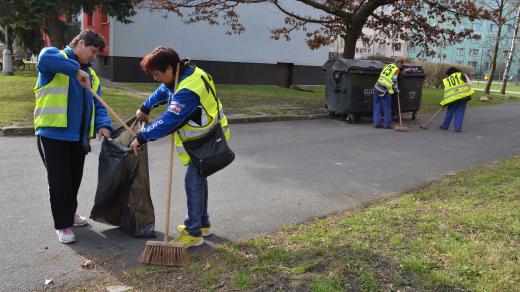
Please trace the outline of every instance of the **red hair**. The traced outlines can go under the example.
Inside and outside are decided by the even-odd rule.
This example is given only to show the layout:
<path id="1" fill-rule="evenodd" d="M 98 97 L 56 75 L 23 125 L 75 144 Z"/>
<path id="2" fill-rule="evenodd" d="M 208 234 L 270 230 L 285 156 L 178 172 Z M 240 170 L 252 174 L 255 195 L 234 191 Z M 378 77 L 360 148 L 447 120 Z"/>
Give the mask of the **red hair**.
<path id="1" fill-rule="evenodd" d="M 155 49 L 144 57 L 140 63 L 141 68 L 147 73 L 150 74 L 155 70 L 158 70 L 164 73 L 170 65 L 175 72 L 176 65 L 180 62 L 179 54 L 174 50 L 168 47 L 160 46 Z"/>

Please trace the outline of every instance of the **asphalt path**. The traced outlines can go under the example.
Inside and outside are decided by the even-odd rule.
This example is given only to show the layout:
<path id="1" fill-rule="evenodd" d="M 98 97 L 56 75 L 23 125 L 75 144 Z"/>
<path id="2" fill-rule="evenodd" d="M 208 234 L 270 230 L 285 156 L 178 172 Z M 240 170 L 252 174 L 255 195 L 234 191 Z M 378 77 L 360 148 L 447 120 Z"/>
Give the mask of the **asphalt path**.
<path id="1" fill-rule="evenodd" d="M 462 133 L 437 129 L 441 116 L 434 120 L 428 130 L 421 129 L 409 119 L 410 132 L 404 133 L 372 128 L 369 122 L 351 125 L 335 120 L 316 120 L 232 125 L 232 147 L 238 156 L 231 166 L 209 178 L 209 211 L 216 236 L 211 237 L 205 249 L 220 242 L 235 241 L 278 229 L 285 224 L 305 222 L 314 218 L 357 206 L 364 202 L 398 193 L 428 183 L 452 172 L 520 153 L 520 103 L 467 110 Z M 118 273 L 128 268 L 138 267 L 137 260 L 145 245 L 145 239 L 136 239 L 127 235 L 118 228 L 94 222 L 87 227 L 74 228 L 78 241 L 69 245 L 60 244 L 53 229 L 44 168 L 38 154 L 35 137 L 0 137 L 0 223 L 0 291 L 15 291 L 38 290 L 50 287 L 63 288 L 109 273 Z M 156 211 L 156 234 L 162 238 L 163 211 L 167 174 L 168 141 L 150 142 L 149 153 L 152 196 Z M 100 141 L 92 141 L 93 151 L 87 157 L 82 185 L 79 194 L 79 212 L 88 216 L 92 207 L 97 183 L 97 170 Z M 184 177 L 185 168 L 177 162 L 175 167 L 172 235 L 177 224 L 182 224 L 185 212 Z M 83 269 L 80 265 L 91 259 L 96 265 L 94 269 Z M 51 286 L 44 285 L 46 279 L 53 279 Z"/>

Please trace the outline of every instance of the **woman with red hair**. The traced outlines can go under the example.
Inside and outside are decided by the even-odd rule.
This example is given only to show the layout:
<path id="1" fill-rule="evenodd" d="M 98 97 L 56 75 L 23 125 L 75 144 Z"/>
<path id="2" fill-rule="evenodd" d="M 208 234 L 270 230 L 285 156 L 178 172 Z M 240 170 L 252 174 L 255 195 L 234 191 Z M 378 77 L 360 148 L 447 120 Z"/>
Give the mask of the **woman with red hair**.
<path id="1" fill-rule="evenodd" d="M 136 113 L 138 119 L 145 120 L 152 109 L 162 104 L 166 104 L 166 108 L 162 115 L 138 133 L 136 137 L 130 146 L 134 151 L 145 143 L 159 139 L 173 133 L 175 137 L 178 157 L 183 164 L 187 166 L 185 178 L 185 187 L 187 199 L 187 215 L 183 225 L 177 226 L 181 236 L 174 241 L 183 244 L 188 247 L 203 245 L 203 236 L 211 235 L 209 216 L 207 209 L 208 203 L 208 193 L 207 178 L 200 175 L 183 147 L 183 141 L 194 140 L 210 132 L 215 124 L 219 122 L 224 131 L 226 139 L 229 139 L 229 129 L 227 125 L 227 120 L 222 110 L 222 105 L 216 95 L 215 85 L 211 76 L 187 60 L 181 60 L 175 50 L 162 46 L 155 49 L 143 58 L 140 65 L 144 71 L 152 75 L 154 79 L 162 84 L 149 96 Z M 177 67 L 179 79 L 178 87 L 174 88 Z"/>

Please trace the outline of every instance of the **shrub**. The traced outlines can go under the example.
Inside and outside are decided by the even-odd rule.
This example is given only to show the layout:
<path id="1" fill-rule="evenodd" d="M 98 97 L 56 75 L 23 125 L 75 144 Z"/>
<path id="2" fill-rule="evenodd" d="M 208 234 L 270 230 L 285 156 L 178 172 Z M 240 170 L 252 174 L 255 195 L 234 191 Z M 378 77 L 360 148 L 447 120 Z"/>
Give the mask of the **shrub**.
<path id="1" fill-rule="evenodd" d="M 422 66 L 426 76 L 424 86 L 427 87 L 443 88 L 442 79 L 446 77 L 445 73 L 449 67 L 456 67 L 462 72 L 466 74 L 471 77 L 474 75 L 474 68 L 470 66 L 461 65 L 445 63 L 435 63 L 423 61 L 417 61 L 413 63 Z"/>
<path id="2" fill-rule="evenodd" d="M 367 58 L 365 59 L 369 60 L 377 60 L 386 63 L 390 63 L 395 61 L 395 58 L 393 57 L 389 57 L 378 55 L 373 55 L 365 57 Z"/>

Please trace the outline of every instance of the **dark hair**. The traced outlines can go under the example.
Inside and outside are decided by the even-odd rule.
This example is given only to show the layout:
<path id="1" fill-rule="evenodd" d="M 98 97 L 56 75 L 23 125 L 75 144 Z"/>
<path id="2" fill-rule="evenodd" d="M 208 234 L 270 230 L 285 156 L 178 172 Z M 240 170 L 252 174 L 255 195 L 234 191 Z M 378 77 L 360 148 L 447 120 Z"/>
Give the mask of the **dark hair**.
<path id="1" fill-rule="evenodd" d="M 150 53 L 143 57 L 142 61 L 140 63 L 141 68 L 147 73 L 151 75 L 151 71 L 156 70 L 163 72 L 164 73 L 170 65 L 175 72 L 176 65 L 180 62 L 179 54 L 174 50 L 168 47 L 160 46 L 155 49 Z"/>
<path id="2" fill-rule="evenodd" d="M 450 67 L 446 72 L 445 74 L 448 76 L 449 76 L 457 72 L 461 72 L 460 70 L 455 67 Z"/>
<path id="3" fill-rule="evenodd" d="M 79 41 L 83 40 L 84 42 L 85 47 L 92 46 L 93 46 L 99 49 L 99 51 L 103 51 L 105 47 L 105 41 L 103 36 L 99 34 L 92 30 L 89 29 L 84 31 L 79 34 L 71 41 L 69 45 L 71 48 L 75 48 Z"/>

